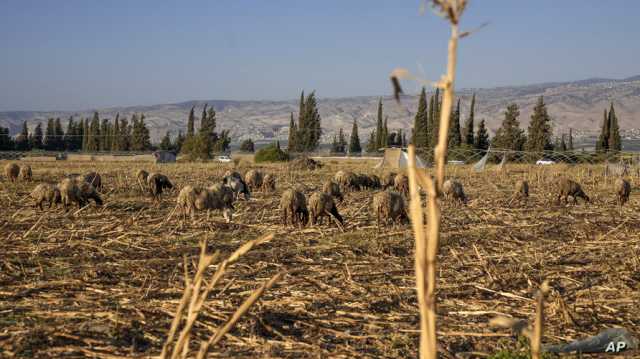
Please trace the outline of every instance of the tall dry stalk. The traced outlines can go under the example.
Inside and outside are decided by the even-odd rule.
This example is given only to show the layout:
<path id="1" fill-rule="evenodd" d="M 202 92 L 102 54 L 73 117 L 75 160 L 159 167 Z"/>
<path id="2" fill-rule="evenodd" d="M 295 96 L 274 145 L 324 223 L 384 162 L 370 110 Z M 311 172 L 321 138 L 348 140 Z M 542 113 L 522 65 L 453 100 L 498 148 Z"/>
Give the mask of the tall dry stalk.
<path id="1" fill-rule="evenodd" d="M 420 358 L 427 359 L 437 359 L 436 304 L 437 256 L 440 231 L 441 213 L 438 200 L 445 175 L 445 165 L 448 143 L 449 124 L 454 96 L 454 91 L 457 57 L 457 49 L 458 41 L 461 36 L 458 29 L 459 19 L 466 6 L 466 0 L 433 0 L 432 4 L 441 15 L 447 18 L 451 26 L 451 33 L 448 46 L 448 57 L 447 72 L 436 85 L 444 91 L 439 127 L 438 142 L 434 152 L 436 175 L 435 181 L 416 169 L 415 149 L 413 145 L 409 145 L 409 180 L 411 201 L 410 206 L 411 216 L 415 239 L 415 259 L 416 283 L 420 312 L 421 333 L 420 338 Z M 419 184 L 425 189 L 428 195 L 428 231 L 425 239 L 422 206 L 418 188 Z M 394 87 L 400 89 L 395 78 Z"/>
<path id="2" fill-rule="evenodd" d="M 537 301 L 536 310 L 536 314 L 534 322 L 534 325 L 530 340 L 531 342 L 531 355 L 532 359 L 541 359 L 541 343 L 543 330 L 544 320 L 544 300 L 546 295 L 549 291 L 549 286 L 547 281 L 544 281 L 541 285 L 539 290 L 537 294 L 536 303 Z"/>

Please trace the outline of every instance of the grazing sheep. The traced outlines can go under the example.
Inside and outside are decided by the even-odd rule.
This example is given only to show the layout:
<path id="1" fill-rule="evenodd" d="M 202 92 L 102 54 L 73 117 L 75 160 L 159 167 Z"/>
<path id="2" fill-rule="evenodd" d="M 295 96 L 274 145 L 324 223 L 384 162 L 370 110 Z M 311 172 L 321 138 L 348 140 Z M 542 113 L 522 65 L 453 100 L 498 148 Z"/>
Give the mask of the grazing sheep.
<path id="1" fill-rule="evenodd" d="M 442 187 L 443 193 L 447 199 L 452 199 L 460 203 L 466 204 L 468 200 L 461 183 L 455 180 L 449 180 L 451 179 L 445 181 Z"/>
<path id="2" fill-rule="evenodd" d="M 395 178 L 397 174 L 393 172 L 391 172 L 383 176 L 381 183 L 383 191 L 389 188 L 394 186 L 395 180 Z"/>
<path id="3" fill-rule="evenodd" d="M 245 199 L 245 200 L 249 200 L 251 195 L 249 189 L 247 185 L 242 178 L 239 178 L 235 176 L 231 175 L 232 176 L 227 176 L 223 178 L 223 184 L 227 185 L 232 189 L 235 195 L 235 199 L 237 199 L 239 194 L 243 194 Z"/>
<path id="4" fill-rule="evenodd" d="M 65 178 L 58 186 L 61 197 L 61 199 L 66 211 L 68 211 L 68 206 L 73 202 L 77 203 L 79 208 L 81 208 L 88 203 L 89 199 L 93 199 L 97 206 L 103 205 L 103 202 L 96 190 L 91 184 L 78 178 Z"/>
<path id="5" fill-rule="evenodd" d="M 565 204 L 568 204 L 568 197 L 571 196 L 575 204 L 578 198 L 582 198 L 586 202 L 590 202 L 589 198 L 582 189 L 578 183 L 567 178 L 561 178 L 558 183 L 559 193 L 557 199 L 558 203 L 562 199 L 564 199 Z"/>
<path id="6" fill-rule="evenodd" d="M 241 179 L 243 178 L 241 174 L 240 173 L 235 171 L 227 170 L 224 175 L 223 177 L 227 177 L 231 176 L 236 178 Z"/>
<path id="7" fill-rule="evenodd" d="M 177 207 L 182 210 L 183 215 L 185 220 L 188 213 L 193 220 L 194 218 L 195 210 L 222 210 L 224 218 L 228 222 L 232 220 L 233 206 L 228 205 L 223 199 L 221 193 L 210 189 L 198 188 L 187 185 L 180 192 L 177 199 Z"/>
<path id="8" fill-rule="evenodd" d="M 359 189 L 358 180 L 357 176 L 351 172 L 340 170 L 334 176 L 334 181 L 340 185 L 343 192 L 349 189 L 353 189 L 355 190 Z"/>
<path id="9" fill-rule="evenodd" d="M 390 219 L 395 223 L 408 223 L 408 218 L 405 206 L 405 202 L 403 196 L 399 193 L 392 191 L 385 191 L 387 190 L 374 194 L 372 203 L 373 211 L 376 215 L 378 228 L 382 221 L 386 222 Z"/>
<path id="10" fill-rule="evenodd" d="M 622 178 L 618 178 L 615 183 L 615 188 L 619 205 L 624 205 L 629 199 L 631 188 L 630 182 Z"/>
<path id="11" fill-rule="evenodd" d="M 102 191 L 102 186 L 101 177 L 99 173 L 92 171 L 87 173 L 83 176 L 84 181 L 92 185 L 98 190 Z"/>
<path id="12" fill-rule="evenodd" d="M 142 191 L 143 190 L 144 192 L 145 187 L 149 174 L 148 172 L 142 169 L 140 169 L 136 171 L 135 176 Z"/>
<path id="13" fill-rule="evenodd" d="M 24 181 L 31 181 L 32 179 L 32 171 L 31 166 L 27 164 L 24 164 L 20 166 L 19 174 L 19 178 Z"/>
<path id="14" fill-rule="evenodd" d="M 274 175 L 270 174 L 266 174 L 263 179 L 262 184 L 262 191 L 265 192 L 274 192 L 276 189 L 276 179 Z"/>
<path id="15" fill-rule="evenodd" d="M 406 196 L 410 195 L 409 194 L 409 181 L 407 176 L 403 174 L 397 174 L 394 179 L 394 187 L 396 191 L 403 194 Z"/>
<path id="16" fill-rule="evenodd" d="M 355 174 L 355 188 L 362 190 L 369 188 L 371 183 L 370 182 L 370 178 L 365 174 Z"/>
<path id="17" fill-rule="evenodd" d="M 154 200 L 159 201 L 161 195 L 164 189 L 172 189 L 173 185 L 170 181 L 167 176 L 157 173 L 152 173 L 148 175 L 147 181 L 150 192 L 154 199 Z"/>
<path id="18" fill-rule="evenodd" d="M 376 175 L 370 175 L 369 178 L 369 185 L 370 189 L 380 189 L 382 185 L 381 186 L 381 182 L 380 178 Z"/>
<path id="19" fill-rule="evenodd" d="M 217 193 L 223 203 L 227 206 L 233 209 L 233 205 L 235 194 L 233 190 L 228 186 L 222 183 L 217 183 L 207 188 L 209 191 Z"/>
<path id="20" fill-rule="evenodd" d="M 292 225 L 296 225 L 300 220 L 303 226 L 307 224 L 309 217 L 309 213 L 307 207 L 306 199 L 303 193 L 297 190 L 291 189 L 287 189 L 282 195 L 280 202 L 280 208 L 282 212 L 283 224 L 286 225 L 290 216 Z"/>
<path id="21" fill-rule="evenodd" d="M 522 200 L 527 201 L 529 197 L 529 186 L 528 181 L 524 180 L 519 180 L 516 184 L 515 189 L 516 189 L 514 198 L 518 198 Z"/>
<path id="22" fill-rule="evenodd" d="M 245 182 L 251 191 L 256 191 L 262 187 L 263 179 L 263 175 L 260 171 L 256 170 L 250 170 L 246 172 L 245 177 Z"/>
<path id="23" fill-rule="evenodd" d="M 17 164 L 13 163 L 8 163 L 4 168 L 6 178 L 12 182 L 16 182 L 18 178 L 20 172 L 20 168 Z"/>
<path id="24" fill-rule="evenodd" d="M 328 180 L 324 183 L 323 188 L 323 192 L 328 194 L 337 199 L 341 202 L 345 199 L 344 198 L 341 192 L 340 188 L 338 184 L 330 180 Z"/>
<path id="25" fill-rule="evenodd" d="M 331 195 L 323 192 L 316 192 L 310 197 L 309 202 L 309 209 L 311 221 L 314 226 L 317 222 L 322 225 L 324 215 L 325 216 L 331 215 L 336 218 L 341 225 L 345 224 L 342 217 L 339 213 Z"/>
<path id="26" fill-rule="evenodd" d="M 29 194 L 35 201 L 34 205 L 42 210 L 43 210 L 42 203 L 46 201 L 49 203 L 49 208 L 62 202 L 60 191 L 57 186 L 45 183 L 43 183 L 36 186 L 34 190 Z"/>

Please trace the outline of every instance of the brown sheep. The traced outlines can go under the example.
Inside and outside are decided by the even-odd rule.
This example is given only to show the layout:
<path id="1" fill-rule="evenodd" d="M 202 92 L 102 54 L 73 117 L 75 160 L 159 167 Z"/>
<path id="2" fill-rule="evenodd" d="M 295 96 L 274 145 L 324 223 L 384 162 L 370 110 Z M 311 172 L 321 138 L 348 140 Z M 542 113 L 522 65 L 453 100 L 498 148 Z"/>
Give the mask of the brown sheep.
<path id="1" fill-rule="evenodd" d="M 157 173 L 150 173 L 147 179 L 149 190 L 155 201 L 159 201 L 161 195 L 164 189 L 172 189 L 173 185 L 170 181 L 167 176 Z"/>
<path id="2" fill-rule="evenodd" d="M 578 183 L 567 178 L 561 178 L 558 183 L 559 193 L 557 199 L 558 204 L 562 198 L 567 205 L 568 203 L 568 198 L 570 195 L 573 199 L 574 203 L 577 203 L 577 199 L 582 198 L 586 202 L 590 202 L 590 198 L 586 194 Z"/>
<path id="3" fill-rule="evenodd" d="M 395 223 L 399 222 L 402 223 L 408 223 L 408 217 L 406 212 L 404 199 L 402 195 L 393 191 L 382 191 L 374 195 L 372 203 L 373 211 L 376 215 L 378 228 L 382 221 L 386 222 L 390 219 Z"/>
<path id="4" fill-rule="evenodd" d="M 324 216 L 328 216 L 331 215 L 336 218 L 341 225 L 345 224 L 342 217 L 339 213 L 331 195 L 323 192 L 316 192 L 310 197 L 309 202 L 309 211 L 312 224 L 314 225 L 317 223 L 322 224 Z"/>
<path id="5" fill-rule="evenodd" d="M 135 176 L 142 191 L 143 190 L 144 191 L 147 181 L 149 173 L 146 171 L 142 169 L 140 169 L 136 171 Z"/>
<path id="6" fill-rule="evenodd" d="M 394 179 L 394 187 L 396 191 L 407 196 L 409 195 L 409 181 L 407 176 L 403 174 L 397 174 Z"/>
<path id="7" fill-rule="evenodd" d="M 246 172 L 244 180 L 247 185 L 251 191 L 255 191 L 259 189 L 261 189 L 263 181 L 263 175 L 260 171 L 256 170 L 250 170 Z"/>
<path id="8" fill-rule="evenodd" d="M 223 177 L 228 177 L 230 176 L 235 177 L 241 180 L 243 180 L 243 179 L 242 175 L 238 172 L 229 170 L 227 170 L 224 175 Z"/>
<path id="9" fill-rule="evenodd" d="M 306 199 L 303 193 L 294 189 L 287 189 L 282 195 L 280 202 L 280 207 L 282 214 L 283 224 L 286 225 L 290 216 L 292 225 L 296 225 L 300 221 L 303 226 L 306 225 L 309 219 L 309 213 L 307 207 Z"/>
<path id="10" fill-rule="evenodd" d="M 445 181 L 442 187 L 442 191 L 446 199 L 452 199 L 457 202 L 465 204 L 469 201 L 464 191 L 463 186 L 459 181 L 449 179 Z"/>
<path id="11" fill-rule="evenodd" d="M 26 181 L 31 181 L 32 179 L 32 171 L 31 166 L 27 164 L 24 164 L 20 166 L 19 177 L 21 180 Z"/>
<path id="12" fill-rule="evenodd" d="M 622 178 L 618 178 L 615 183 L 615 188 L 617 196 L 617 201 L 619 205 L 623 205 L 627 202 L 628 202 L 631 190 L 631 187 L 630 182 Z"/>
<path id="13" fill-rule="evenodd" d="M 262 191 L 265 192 L 274 192 L 276 189 L 276 179 L 274 175 L 270 174 L 266 174 L 263 179 L 262 184 Z"/>
<path id="14" fill-rule="evenodd" d="M 341 188 L 343 192 L 347 191 L 349 189 L 359 189 L 357 176 L 352 172 L 340 170 L 334 176 L 334 180 Z"/>
<path id="15" fill-rule="evenodd" d="M 383 191 L 389 188 L 394 186 L 394 184 L 395 178 L 397 174 L 393 172 L 391 172 L 383 176 L 381 183 Z"/>
<path id="16" fill-rule="evenodd" d="M 77 203 L 79 208 L 81 208 L 87 204 L 89 199 L 93 199 L 97 206 L 101 206 L 103 202 L 96 190 L 92 185 L 78 178 L 65 178 L 58 186 L 61 197 L 61 199 L 66 211 L 68 211 L 68 206 L 73 202 Z"/>
<path id="17" fill-rule="evenodd" d="M 324 183 L 323 188 L 323 192 L 328 194 L 339 200 L 341 203 L 344 199 L 344 198 L 341 192 L 340 188 L 338 184 L 330 180 L 328 180 Z"/>
<path id="18" fill-rule="evenodd" d="M 223 203 L 227 206 L 233 209 L 233 205 L 235 194 L 232 188 L 222 183 L 217 183 L 207 188 L 209 191 L 217 193 Z"/>
<path id="19" fill-rule="evenodd" d="M 520 181 L 516 182 L 514 198 L 518 198 L 526 202 L 528 200 L 529 196 L 529 186 L 528 181 L 524 180 L 518 180 Z"/>
<path id="20" fill-rule="evenodd" d="M 84 181 L 94 186 L 97 190 L 101 191 L 102 190 L 102 186 L 101 177 L 99 173 L 93 171 L 86 173 L 83 177 Z"/>
<path id="21" fill-rule="evenodd" d="M 42 210 L 43 210 L 42 203 L 46 201 L 49 203 L 49 208 L 62 202 L 60 191 L 57 186 L 45 183 L 43 183 L 36 186 L 34 190 L 29 195 L 34 199 L 35 203 L 34 205 Z"/>
<path id="22" fill-rule="evenodd" d="M 228 205 L 223 199 L 221 193 L 207 189 L 194 187 L 187 185 L 180 192 L 177 199 L 177 207 L 182 210 L 185 220 L 188 213 L 194 219 L 195 210 L 222 210 L 224 218 L 228 222 L 232 220 L 233 206 Z"/>
<path id="23" fill-rule="evenodd" d="M 17 164 L 13 163 L 8 163 L 4 168 L 5 175 L 9 181 L 10 180 L 12 182 L 16 182 L 18 178 L 20 172 L 20 168 Z"/>

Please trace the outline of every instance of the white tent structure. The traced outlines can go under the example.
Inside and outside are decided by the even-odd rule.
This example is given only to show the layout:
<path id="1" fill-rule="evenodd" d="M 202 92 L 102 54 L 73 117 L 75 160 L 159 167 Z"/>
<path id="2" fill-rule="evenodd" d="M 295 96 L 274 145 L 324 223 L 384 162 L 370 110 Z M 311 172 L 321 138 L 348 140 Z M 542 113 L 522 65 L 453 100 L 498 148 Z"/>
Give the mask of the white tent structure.
<path id="1" fill-rule="evenodd" d="M 384 154 L 383 160 L 373 167 L 376 169 L 388 168 L 391 169 L 406 169 L 408 166 L 408 154 L 400 148 L 386 148 Z M 420 158 L 416 156 L 416 168 L 427 168 Z"/>

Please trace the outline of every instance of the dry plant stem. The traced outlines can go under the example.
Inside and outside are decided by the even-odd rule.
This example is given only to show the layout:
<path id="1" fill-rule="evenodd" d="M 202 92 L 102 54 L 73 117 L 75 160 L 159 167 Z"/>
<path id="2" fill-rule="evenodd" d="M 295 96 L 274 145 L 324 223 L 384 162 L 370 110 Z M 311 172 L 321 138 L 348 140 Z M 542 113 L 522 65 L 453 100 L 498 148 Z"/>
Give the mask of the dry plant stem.
<path id="1" fill-rule="evenodd" d="M 532 359 L 540 359 L 541 357 L 540 348 L 541 350 L 541 343 L 544 321 L 544 300 L 545 296 L 549 289 L 548 283 L 545 280 L 542 284 L 537 294 L 536 302 L 537 300 L 536 313 L 533 331 L 531 339 L 531 353 Z"/>
<path id="2" fill-rule="evenodd" d="M 250 295 L 247 299 L 236 311 L 229 320 L 225 323 L 223 327 L 216 332 L 207 342 L 202 342 L 200 350 L 197 356 L 198 359 L 204 358 L 210 346 L 218 343 L 223 337 L 250 308 L 260 297 L 264 292 L 272 287 L 278 279 L 282 276 L 284 272 L 279 272 L 268 281 L 264 283 Z"/>
<path id="3" fill-rule="evenodd" d="M 185 289 L 174 318 L 171 325 L 170 331 L 168 335 L 165 343 L 161 352 L 160 357 L 162 359 L 166 358 L 170 344 L 172 343 L 176 332 L 180 322 L 182 318 L 182 313 L 190 297 L 192 292 L 189 288 L 191 287 L 190 279 L 188 275 L 187 264 L 187 260 L 186 256 L 183 258 L 184 262 L 184 267 Z"/>
<path id="4" fill-rule="evenodd" d="M 420 358 L 431 358 L 427 354 L 433 344 L 429 334 L 429 328 L 428 319 L 431 315 L 429 313 L 429 305 L 426 294 L 427 282 L 427 242 L 424 231 L 423 214 L 421 200 L 419 195 L 414 145 L 409 145 L 408 150 L 408 170 L 410 197 L 410 212 L 412 227 L 414 232 L 415 244 L 415 259 L 416 285 L 420 314 Z M 430 218 L 428 223 L 434 223 Z"/>

